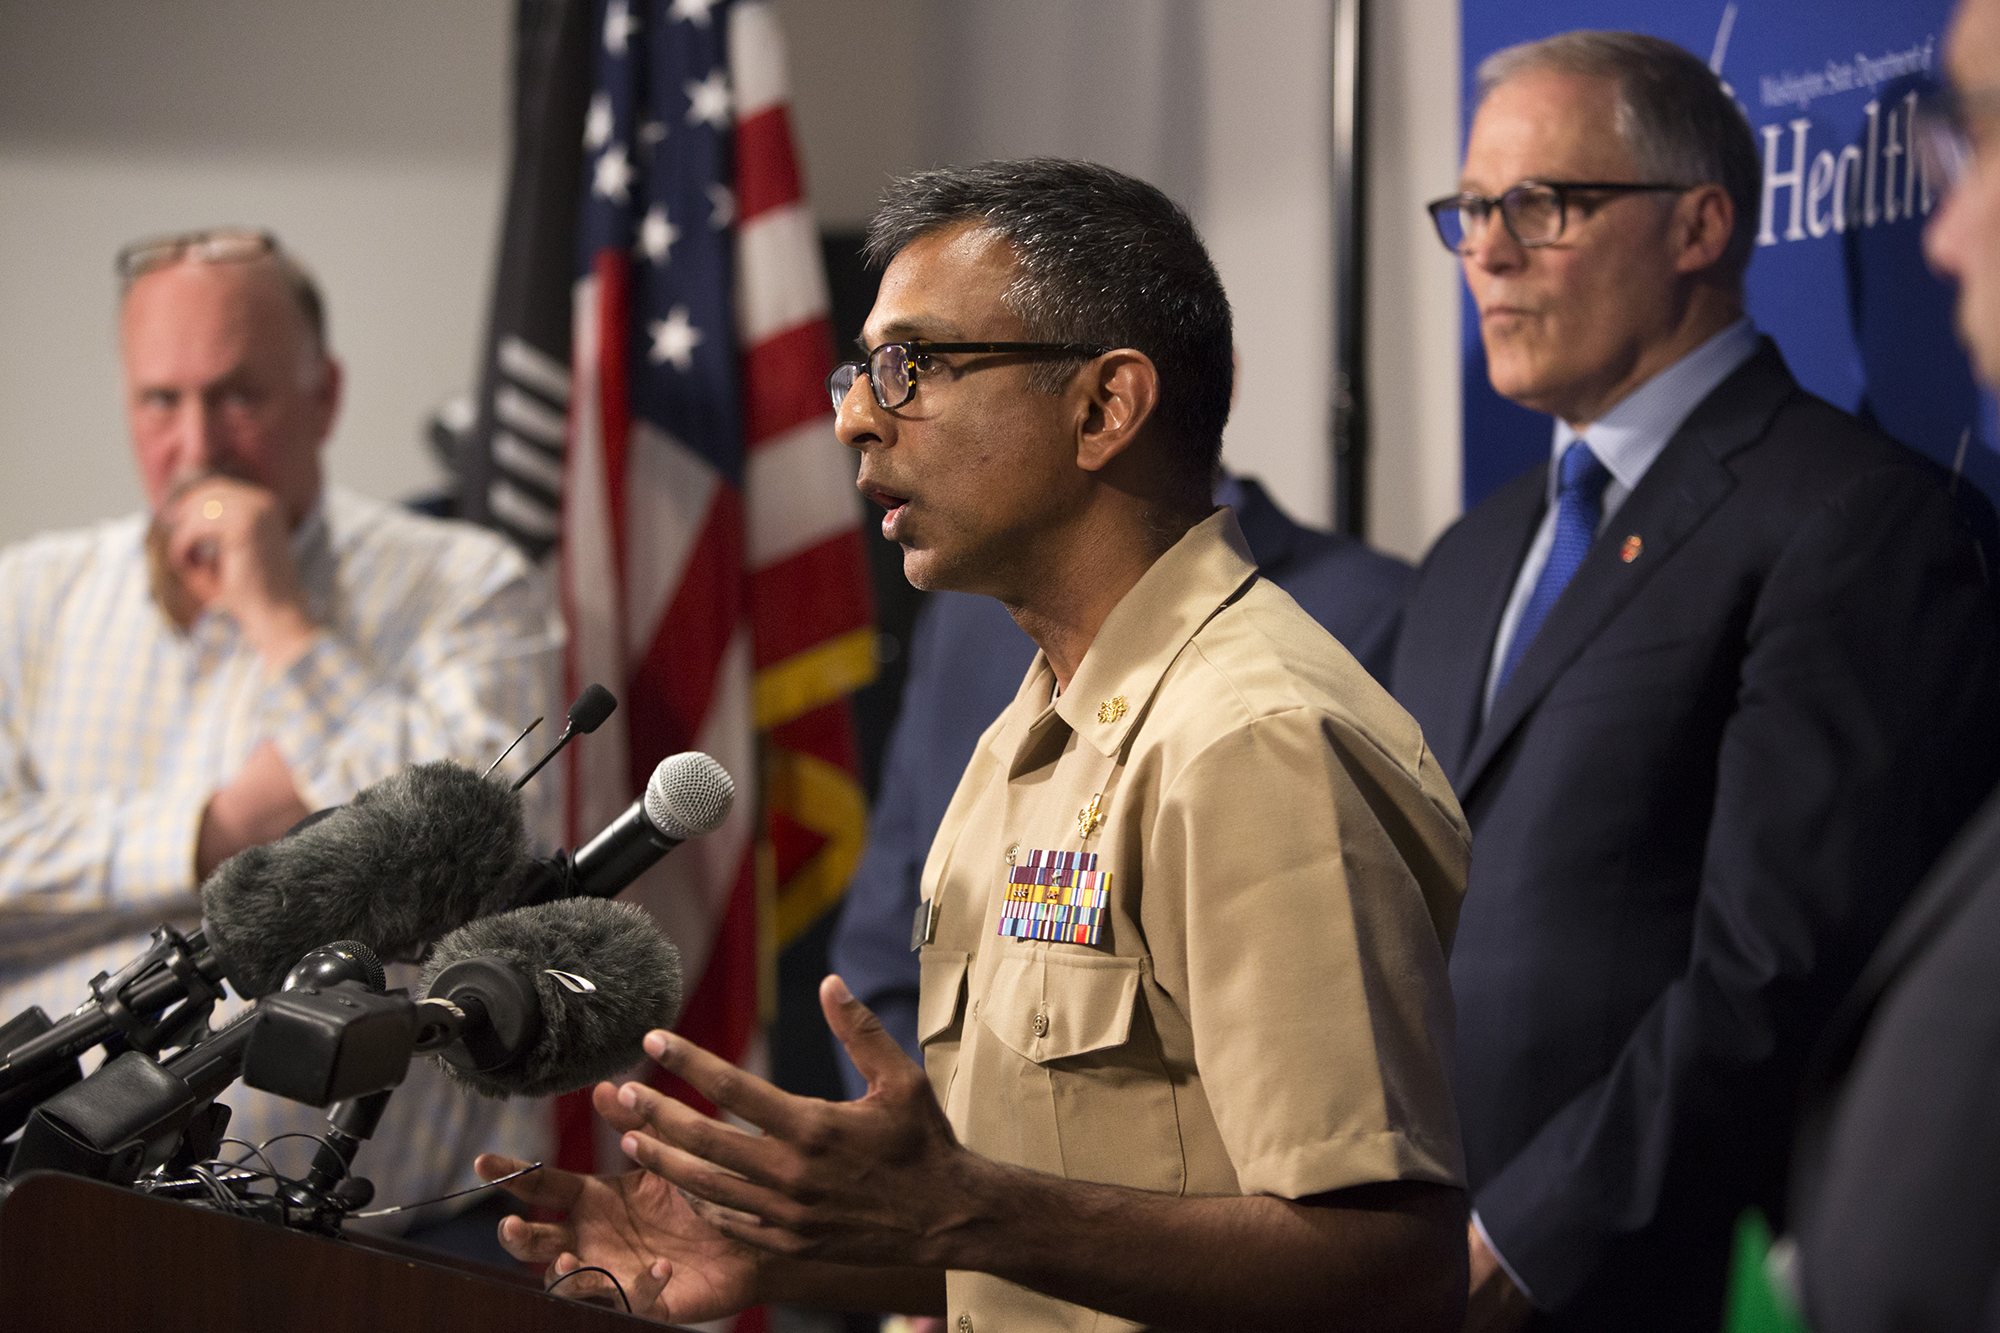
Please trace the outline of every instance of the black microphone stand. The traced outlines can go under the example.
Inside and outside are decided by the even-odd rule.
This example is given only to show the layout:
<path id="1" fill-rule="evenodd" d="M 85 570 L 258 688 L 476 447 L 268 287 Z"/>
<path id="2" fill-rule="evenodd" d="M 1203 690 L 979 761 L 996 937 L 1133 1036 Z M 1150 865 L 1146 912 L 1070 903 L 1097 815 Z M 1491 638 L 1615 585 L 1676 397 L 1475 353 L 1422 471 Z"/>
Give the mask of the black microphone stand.
<path id="1" fill-rule="evenodd" d="M 351 1166 L 361 1144 L 374 1135 L 393 1092 L 393 1087 L 336 1103 L 329 1113 L 327 1130 L 302 1186 L 293 1186 L 302 1204 L 331 1195 L 345 1211 L 351 1212 L 366 1207 L 375 1196 L 372 1181 L 351 1174 Z"/>
<path id="2" fill-rule="evenodd" d="M 29 1009 L 0 1028 L 0 1139 L 20 1128 L 37 1105 L 81 1077 L 75 1058 L 102 1041 L 107 1044 L 107 1061 L 128 1049 L 156 1057 L 165 1048 L 188 1044 L 204 1036 L 216 1002 L 222 997 L 223 964 L 199 928 L 185 935 L 165 923 L 154 931 L 152 947 L 114 974 L 100 973 L 90 983 L 92 999 L 64 1019 L 51 1023 L 38 1006 Z"/>

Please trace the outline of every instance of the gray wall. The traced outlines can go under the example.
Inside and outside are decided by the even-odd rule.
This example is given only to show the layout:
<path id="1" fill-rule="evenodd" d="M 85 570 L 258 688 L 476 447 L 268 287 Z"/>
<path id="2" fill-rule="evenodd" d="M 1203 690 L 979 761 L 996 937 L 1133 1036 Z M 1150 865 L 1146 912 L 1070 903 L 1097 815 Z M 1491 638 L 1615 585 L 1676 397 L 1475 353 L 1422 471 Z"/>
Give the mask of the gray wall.
<path id="1" fill-rule="evenodd" d="M 419 439 L 428 410 L 469 384 L 489 277 L 506 147 L 509 0 L 149 0 L 0 0 L 0 460 L 0 542 L 136 506 L 118 404 L 109 255 L 134 236 L 224 220 L 269 224 L 317 268 L 329 291 L 336 348 L 349 364 L 349 398 L 328 462 L 337 481 L 392 499 L 439 480 Z M 777 0 L 791 43 L 795 111 L 812 198 L 827 223 L 859 224 L 887 175 L 930 163 L 1042 152 L 1092 157 L 1152 179 L 1188 205 L 1205 232 L 1236 307 L 1242 374 L 1225 456 L 1262 477 L 1299 517 L 1323 522 L 1329 511 L 1327 368 L 1332 363 L 1328 123 L 1330 15 L 1314 0 Z M 1370 520 L 1381 545 L 1416 555 L 1457 507 L 1456 274 L 1416 223 L 1415 202 L 1448 189 L 1455 172 L 1456 9 L 1453 0 L 1377 0 L 1373 11 L 1370 307 L 1376 447 Z"/>
<path id="2" fill-rule="evenodd" d="M 136 236 L 231 220 L 269 226 L 314 266 L 329 292 L 333 346 L 348 366 L 348 399 L 328 457 L 334 479 L 388 499 L 437 484 L 439 475 L 419 441 L 426 414 L 469 383 L 494 241 L 505 142 L 508 0 L 347 0 L 324 4 L 254 0 L 0 0 L 0 418 L 0 542 L 138 507 L 119 399 L 111 255 Z"/>

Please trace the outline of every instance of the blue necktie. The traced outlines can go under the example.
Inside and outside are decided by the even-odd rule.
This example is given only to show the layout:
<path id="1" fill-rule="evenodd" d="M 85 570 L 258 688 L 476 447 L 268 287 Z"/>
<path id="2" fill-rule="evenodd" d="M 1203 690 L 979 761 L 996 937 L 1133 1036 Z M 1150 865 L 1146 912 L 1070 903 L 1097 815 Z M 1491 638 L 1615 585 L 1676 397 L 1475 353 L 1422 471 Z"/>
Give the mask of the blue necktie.
<path id="1" fill-rule="evenodd" d="M 1611 475 L 1585 442 L 1579 439 L 1567 447 L 1560 461 L 1558 505 L 1553 541 L 1547 559 L 1513 633 L 1492 695 L 1497 699 L 1534 636 L 1588 552 L 1602 516 L 1602 495 Z"/>

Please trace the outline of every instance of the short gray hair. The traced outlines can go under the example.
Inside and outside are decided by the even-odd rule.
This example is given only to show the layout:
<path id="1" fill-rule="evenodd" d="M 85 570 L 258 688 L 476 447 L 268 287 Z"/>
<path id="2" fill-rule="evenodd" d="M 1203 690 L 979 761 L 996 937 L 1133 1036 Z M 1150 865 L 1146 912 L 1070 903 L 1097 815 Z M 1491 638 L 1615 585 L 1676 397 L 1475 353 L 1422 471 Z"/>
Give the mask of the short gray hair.
<path id="1" fill-rule="evenodd" d="M 1579 30 L 1505 48 L 1487 57 L 1476 71 L 1481 102 L 1497 87 L 1526 74 L 1545 71 L 1610 80 L 1618 99 L 1616 125 L 1640 173 L 1649 179 L 1686 185 L 1713 184 L 1724 189 L 1736 210 L 1733 233 L 1719 267 L 1739 280 L 1752 255 L 1761 200 L 1761 165 L 1750 123 L 1713 72 L 1687 50 L 1662 39 L 1632 32 Z"/>

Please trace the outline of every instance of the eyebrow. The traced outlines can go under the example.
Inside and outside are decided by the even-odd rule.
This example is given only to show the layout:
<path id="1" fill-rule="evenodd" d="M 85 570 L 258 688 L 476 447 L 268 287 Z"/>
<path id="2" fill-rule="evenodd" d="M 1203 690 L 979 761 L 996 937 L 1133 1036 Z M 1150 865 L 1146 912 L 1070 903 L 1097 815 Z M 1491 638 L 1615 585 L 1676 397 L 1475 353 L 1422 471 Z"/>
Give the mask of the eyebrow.
<path id="1" fill-rule="evenodd" d="M 949 322 L 922 317 L 894 321 L 882 330 L 883 343 L 911 341 L 957 341 L 960 334 L 958 326 Z M 865 333 L 855 339 L 864 353 L 873 350 L 866 341 Z"/>

